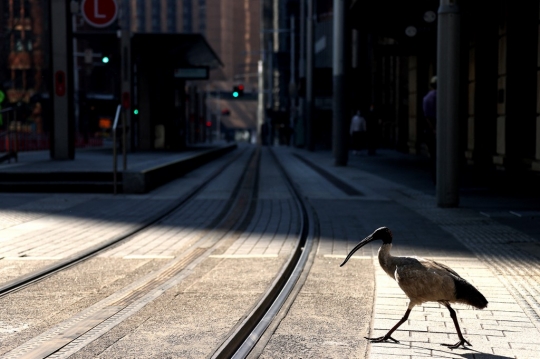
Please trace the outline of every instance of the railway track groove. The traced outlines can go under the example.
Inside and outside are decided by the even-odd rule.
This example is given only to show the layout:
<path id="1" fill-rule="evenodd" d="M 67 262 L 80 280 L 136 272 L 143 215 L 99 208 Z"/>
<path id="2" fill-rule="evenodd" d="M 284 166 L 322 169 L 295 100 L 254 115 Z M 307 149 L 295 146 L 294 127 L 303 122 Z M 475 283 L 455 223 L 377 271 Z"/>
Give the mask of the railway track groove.
<path id="1" fill-rule="evenodd" d="M 210 229 L 179 257 L 169 261 L 167 265 L 82 311 L 77 315 L 65 321 L 7 353 L 3 358 L 34 358 L 39 357 L 64 358 L 78 351 L 114 327 L 134 314 L 192 273 L 196 266 L 215 252 L 220 253 L 237 240 L 252 223 L 256 212 L 259 180 L 260 147 L 252 154 L 242 175 L 243 180 L 238 183 L 223 210 L 210 225 L 215 230 Z M 276 316 L 289 296 L 303 272 L 313 244 L 315 222 L 312 214 L 308 212 L 297 190 L 273 152 L 271 158 L 279 169 L 282 176 L 287 179 L 289 189 L 296 199 L 296 211 L 301 214 L 301 229 L 295 248 L 270 285 L 258 301 L 228 334 L 227 338 L 211 357 L 218 358 L 242 358 L 246 357 Z M 0 297 L 25 287 L 57 272 L 81 262 L 130 237 L 124 236 L 107 243 L 107 246 L 96 246 L 84 252 L 84 256 L 77 259 L 69 258 L 61 263 L 57 263 L 42 271 L 40 277 L 36 277 L 36 272 L 29 275 L 15 287 L 10 287 L 11 283 L 0 288 Z M 157 215 L 150 221 L 134 231 L 132 235 L 146 230 L 154 224 L 161 221 L 195 194 L 191 193 L 169 209 L 166 214 Z M 222 171 L 223 167 L 213 173 L 212 180 Z M 202 184 L 197 189 L 198 193 L 206 184 Z"/>

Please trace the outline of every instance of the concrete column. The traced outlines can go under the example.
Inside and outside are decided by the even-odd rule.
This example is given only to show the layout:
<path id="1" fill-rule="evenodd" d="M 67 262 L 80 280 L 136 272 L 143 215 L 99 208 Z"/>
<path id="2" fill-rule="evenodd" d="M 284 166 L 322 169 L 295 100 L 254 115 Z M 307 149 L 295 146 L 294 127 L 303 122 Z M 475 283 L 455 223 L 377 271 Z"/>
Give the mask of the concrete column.
<path id="1" fill-rule="evenodd" d="M 436 188 L 437 206 L 442 207 L 457 207 L 459 203 L 458 175 L 459 167 L 459 143 L 458 139 L 460 111 L 460 93 L 459 95 L 461 73 L 460 64 L 460 13 L 459 8 L 455 0 L 441 0 L 439 10 L 437 57 L 437 74 L 438 78 L 437 91 L 437 132 L 436 137 L 437 141 L 436 152 L 437 159 L 436 168 Z"/>
<path id="2" fill-rule="evenodd" d="M 313 49 L 314 45 L 314 8 L 313 0 L 307 0 L 306 40 L 306 100 L 305 109 L 306 131 L 306 146 L 309 151 L 314 151 L 313 121 L 314 99 L 313 85 L 314 59 L 314 53 Z"/>
<path id="3" fill-rule="evenodd" d="M 51 0 L 50 5 L 51 14 L 54 14 L 54 21 L 51 22 L 51 38 L 55 40 L 51 42 L 52 58 L 53 89 L 52 96 L 53 113 L 52 138 L 50 150 L 51 158 L 61 160 L 70 159 L 74 159 L 74 141 L 73 114 L 72 112 L 73 102 L 71 98 L 73 89 L 72 66 L 69 60 L 71 58 L 72 48 L 68 39 L 69 35 L 68 25 L 70 25 L 69 6 L 69 2 L 62 0 Z"/>
<path id="4" fill-rule="evenodd" d="M 533 161 L 531 165 L 532 170 L 536 171 L 540 171 L 540 70 L 537 70 L 537 78 L 536 101 L 536 110 L 537 118 L 536 116 L 535 141 L 535 156 Z M 537 44 L 537 66 L 540 65 L 540 36 L 539 36 L 539 40 Z M 539 35 L 540 35 L 540 25 L 538 25 L 538 31 Z M 538 17 L 540 20 L 540 13 Z"/>
<path id="5" fill-rule="evenodd" d="M 305 145 L 305 84 L 306 71 L 305 64 L 306 60 L 305 56 L 306 52 L 306 4 L 304 0 L 300 1 L 299 16 L 299 49 L 298 70 L 299 82 L 303 93 L 298 98 L 298 117 L 297 115 L 298 122 L 294 129 L 294 145 L 301 146 Z"/>
<path id="6" fill-rule="evenodd" d="M 335 166 L 346 166 L 348 161 L 347 130 L 347 121 L 345 117 L 345 81 L 344 74 L 345 62 L 344 56 L 345 52 L 344 47 L 344 33 L 345 27 L 344 4 L 344 0 L 334 0 L 333 5 L 333 99 L 333 139 L 332 144 Z"/>

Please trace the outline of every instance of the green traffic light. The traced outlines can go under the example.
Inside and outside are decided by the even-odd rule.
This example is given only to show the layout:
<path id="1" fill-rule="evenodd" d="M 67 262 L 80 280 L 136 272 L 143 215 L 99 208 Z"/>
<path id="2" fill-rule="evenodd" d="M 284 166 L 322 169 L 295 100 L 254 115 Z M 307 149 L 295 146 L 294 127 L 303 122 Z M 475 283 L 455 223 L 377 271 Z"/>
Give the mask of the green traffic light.
<path id="1" fill-rule="evenodd" d="M 102 62 L 106 64 L 107 63 L 110 61 L 109 57 L 105 56 L 102 58 Z"/>
<path id="2" fill-rule="evenodd" d="M 232 93 L 232 95 L 235 99 L 236 98 L 239 96 L 239 92 L 235 91 Z"/>
<path id="3" fill-rule="evenodd" d="M 133 113 L 135 114 L 133 115 L 138 115 L 139 113 L 138 109 L 134 109 Z"/>

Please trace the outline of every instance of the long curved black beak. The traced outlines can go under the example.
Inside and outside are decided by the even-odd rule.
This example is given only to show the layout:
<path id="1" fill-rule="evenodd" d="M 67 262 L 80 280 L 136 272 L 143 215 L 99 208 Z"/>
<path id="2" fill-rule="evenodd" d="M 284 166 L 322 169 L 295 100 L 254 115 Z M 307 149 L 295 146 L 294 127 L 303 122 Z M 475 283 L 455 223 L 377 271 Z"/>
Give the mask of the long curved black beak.
<path id="1" fill-rule="evenodd" d="M 350 252 L 340 266 L 341 267 L 346 264 L 346 263 L 355 252 L 362 247 L 367 244 L 374 240 L 373 234 L 372 234 L 365 238 L 356 245 Z"/>

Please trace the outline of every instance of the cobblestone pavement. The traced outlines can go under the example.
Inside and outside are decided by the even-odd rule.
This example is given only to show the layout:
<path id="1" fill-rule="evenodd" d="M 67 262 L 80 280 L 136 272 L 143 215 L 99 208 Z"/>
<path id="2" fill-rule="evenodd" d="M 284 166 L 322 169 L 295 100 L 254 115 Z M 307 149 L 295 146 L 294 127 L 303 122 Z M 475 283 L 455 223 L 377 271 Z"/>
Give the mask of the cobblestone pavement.
<path id="1" fill-rule="evenodd" d="M 426 357 L 449 358 L 539 358 L 540 343 L 540 238 L 536 237 L 537 230 L 531 230 L 531 218 L 508 225 L 488 213 L 505 213 L 512 216 L 512 209 L 528 207 L 520 213 L 537 213 L 533 205 L 510 196 L 499 197 L 483 194 L 486 202 L 481 204 L 466 196 L 460 208 L 447 209 L 437 208 L 432 185 L 421 177 L 429 178 L 429 172 L 413 168 L 405 175 L 400 175 L 400 169 L 381 166 L 375 171 L 369 171 L 369 161 L 377 161 L 367 156 L 352 157 L 347 167 L 335 167 L 330 151 L 308 151 L 278 148 L 281 157 L 293 162 L 290 166 L 296 168 L 295 179 L 315 208 L 325 208 L 330 217 L 321 216 L 321 226 L 333 227 L 328 236 L 321 239 L 317 255 L 329 258 L 343 258 L 359 240 L 357 233 L 367 235 L 380 226 L 388 226 L 394 233 L 393 254 L 431 258 L 448 265 L 478 288 L 489 301 L 488 309 L 478 310 L 461 305 L 454 305 L 464 336 L 474 345 L 466 349 L 451 350 L 439 344 L 457 342 L 457 335 L 447 309 L 436 303 L 426 303 L 413 309 L 409 318 L 393 335 L 400 343 L 375 343 L 368 345 L 368 358 L 409 358 Z M 374 308 L 370 337 L 382 336 L 401 319 L 407 307 L 408 299 L 393 280 L 382 271 L 376 257 L 379 244 L 375 243 L 360 249 L 353 258 L 373 260 L 376 278 Z M 347 195 L 340 184 L 323 183 L 316 177 L 314 165 L 325 170 L 361 193 L 356 195 Z M 380 162 L 390 159 L 397 161 L 401 155 L 410 161 L 411 157 L 383 150 L 378 155 Z M 351 270 L 345 266 L 340 270 Z"/>

